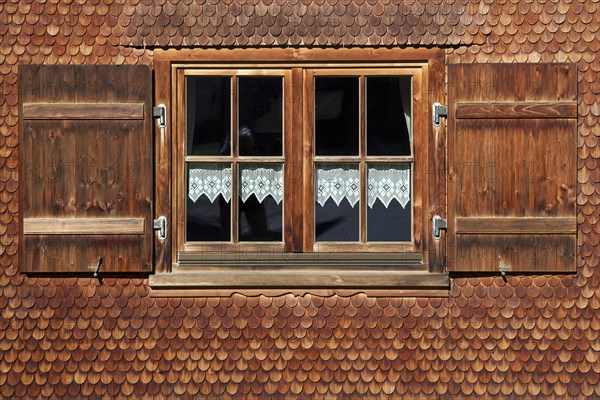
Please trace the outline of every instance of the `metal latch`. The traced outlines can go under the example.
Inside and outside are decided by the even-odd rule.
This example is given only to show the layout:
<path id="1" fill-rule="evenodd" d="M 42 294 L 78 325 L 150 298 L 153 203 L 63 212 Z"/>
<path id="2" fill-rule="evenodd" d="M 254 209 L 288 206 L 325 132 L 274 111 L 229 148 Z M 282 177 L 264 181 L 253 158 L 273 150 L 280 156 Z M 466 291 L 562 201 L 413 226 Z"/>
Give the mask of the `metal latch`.
<path id="1" fill-rule="evenodd" d="M 160 128 L 165 128 L 166 126 L 166 105 L 162 104 L 157 105 L 159 106 L 153 107 L 153 117 L 159 119 L 158 123 Z"/>
<path id="2" fill-rule="evenodd" d="M 166 217 L 162 216 L 158 217 L 160 218 L 154 220 L 153 222 L 153 226 L 154 230 L 158 230 L 158 238 L 161 240 L 165 240 L 167 236 L 167 234 Z"/>
<path id="3" fill-rule="evenodd" d="M 432 118 L 433 126 L 438 128 L 441 124 L 441 117 L 446 117 L 447 119 L 448 113 L 448 106 L 443 106 L 439 103 L 437 102 L 433 104 L 432 114 Z"/>
<path id="4" fill-rule="evenodd" d="M 441 230 L 447 230 L 447 221 L 446 219 L 442 219 L 439 215 L 435 215 L 432 220 L 432 235 L 434 239 L 440 239 L 441 237 Z"/>

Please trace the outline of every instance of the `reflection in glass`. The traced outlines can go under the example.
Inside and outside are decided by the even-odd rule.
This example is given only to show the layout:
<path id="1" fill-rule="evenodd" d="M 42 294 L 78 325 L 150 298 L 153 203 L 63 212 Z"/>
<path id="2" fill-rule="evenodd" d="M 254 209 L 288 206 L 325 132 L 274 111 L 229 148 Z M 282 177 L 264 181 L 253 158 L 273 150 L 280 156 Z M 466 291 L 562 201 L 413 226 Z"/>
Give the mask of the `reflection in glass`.
<path id="1" fill-rule="evenodd" d="M 411 155 L 411 76 L 398 76 L 396 77 L 367 77 L 366 101 L 367 117 L 367 155 Z"/>
<path id="2" fill-rule="evenodd" d="M 315 107 L 314 111 L 315 127 L 315 155 L 358 155 L 359 147 L 359 77 L 315 77 Z"/>
<path id="3" fill-rule="evenodd" d="M 239 191 L 240 195 L 239 214 L 239 241 L 282 241 L 282 211 L 283 189 L 283 169 L 281 164 L 240 164 L 240 186 Z"/>
<path id="4" fill-rule="evenodd" d="M 230 231 L 231 221 L 231 165 L 222 163 L 216 164 L 195 163 L 188 165 L 188 191 L 186 213 L 186 241 L 230 241 L 231 235 Z"/>
<path id="5" fill-rule="evenodd" d="M 368 168 L 367 198 L 368 202 L 367 217 L 367 241 L 411 241 L 412 232 L 410 194 L 411 179 L 410 174 L 410 164 L 371 164 Z"/>
<path id="6" fill-rule="evenodd" d="M 238 83 L 239 87 L 238 96 L 239 128 L 239 155 L 244 156 L 282 156 L 283 113 L 283 103 L 282 98 L 283 92 L 282 77 L 238 77 Z"/>
<path id="7" fill-rule="evenodd" d="M 225 146 L 230 141 L 231 121 L 231 77 L 203 76 L 187 76 L 186 81 L 186 155 L 229 155 L 230 151 Z"/>
<path id="8" fill-rule="evenodd" d="M 360 184 L 358 166 L 346 164 L 321 164 L 316 165 L 315 180 L 315 227 L 316 241 L 359 241 L 359 210 Z"/>

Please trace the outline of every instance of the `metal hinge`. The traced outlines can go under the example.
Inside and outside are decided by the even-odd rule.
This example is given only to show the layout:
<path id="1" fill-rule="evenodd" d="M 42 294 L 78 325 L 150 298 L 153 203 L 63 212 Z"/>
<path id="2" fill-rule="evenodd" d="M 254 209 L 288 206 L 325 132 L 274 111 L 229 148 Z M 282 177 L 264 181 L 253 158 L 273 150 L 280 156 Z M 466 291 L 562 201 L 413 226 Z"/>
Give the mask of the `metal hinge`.
<path id="1" fill-rule="evenodd" d="M 154 230 L 158 230 L 158 238 L 161 240 L 165 240 L 167 236 L 167 234 L 166 217 L 162 216 L 161 215 L 158 219 L 154 219 L 153 224 L 153 226 Z"/>
<path id="2" fill-rule="evenodd" d="M 441 230 L 447 230 L 447 221 L 446 219 L 442 219 L 439 215 L 435 215 L 432 220 L 432 235 L 434 239 L 440 239 L 441 237 Z"/>
<path id="3" fill-rule="evenodd" d="M 448 113 L 448 106 L 444 106 L 437 102 L 433 104 L 432 114 L 432 118 L 433 126 L 438 128 L 441 124 L 441 117 L 446 117 L 447 119 Z"/>
<path id="4" fill-rule="evenodd" d="M 153 107 L 153 117 L 159 119 L 158 124 L 160 128 L 165 128 L 166 126 L 166 105 L 162 104 L 157 105 L 159 106 Z"/>

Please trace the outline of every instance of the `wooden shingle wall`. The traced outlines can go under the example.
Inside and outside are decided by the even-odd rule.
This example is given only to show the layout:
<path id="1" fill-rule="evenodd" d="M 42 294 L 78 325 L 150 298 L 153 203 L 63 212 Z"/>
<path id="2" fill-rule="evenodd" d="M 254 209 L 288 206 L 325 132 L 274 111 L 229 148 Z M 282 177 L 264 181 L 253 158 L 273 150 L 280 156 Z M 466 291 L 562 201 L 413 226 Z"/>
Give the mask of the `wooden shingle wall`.
<path id="1" fill-rule="evenodd" d="M 399 2 L 355 0 L 315 1 L 238 1 L 92 0 L 31 2 L 11 0 L 0 3 L 0 398 L 81 398 L 118 397 L 193 398 L 387 398 L 541 397 L 600 398 L 600 245 L 600 184 L 599 151 L 600 79 L 600 13 L 598 3 L 590 1 L 413 1 Z M 151 299 L 144 279 L 106 279 L 102 287 L 93 279 L 27 278 L 18 273 L 18 63 L 152 63 L 152 46 L 373 45 L 399 45 L 406 44 L 442 45 L 448 48 L 448 62 L 576 62 L 579 70 L 578 271 L 576 276 L 509 277 L 507 284 L 500 278 L 454 278 L 449 298 L 437 299 L 296 296 L 177 299 Z"/>

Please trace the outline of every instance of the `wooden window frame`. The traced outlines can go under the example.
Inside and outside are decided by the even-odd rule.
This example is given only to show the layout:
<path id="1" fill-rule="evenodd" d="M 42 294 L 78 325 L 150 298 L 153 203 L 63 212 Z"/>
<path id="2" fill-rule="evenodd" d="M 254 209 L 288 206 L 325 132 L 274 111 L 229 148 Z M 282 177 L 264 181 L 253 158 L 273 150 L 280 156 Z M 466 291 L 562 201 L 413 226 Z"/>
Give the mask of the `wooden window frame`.
<path id="1" fill-rule="evenodd" d="M 365 81 L 368 76 L 409 76 L 413 78 L 413 93 L 423 93 L 423 66 L 405 66 L 381 68 L 374 64 L 363 64 L 361 68 L 304 68 L 305 93 L 303 98 L 304 104 L 303 149 L 304 180 L 303 195 L 305 200 L 304 205 L 309 210 L 303 213 L 303 243 L 302 248 L 304 252 L 319 252 L 323 249 L 334 248 L 338 251 L 353 253 L 363 252 L 372 253 L 378 252 L 417 253 L 423 255 L 421 263 L 428 265 L 428 255 L 423 252 L 422 240 L 415 241 L 415 233 L 423 231 L 422 197 L 426 190 L 423 186 L 422 176 L 427 166 L 424 151 L 426 135 L 418 134 L 412 136 L 410 156 L 369 156 L 365 145 L 368 140 L 366 130 L 366 104 Z M 359 77 L 360 85 L 359 95 L 360 103 L 359 156 L 318 156 L 314 154 L 314 94 L 309 92 L 314 88 L 310 81 L 319 76 L 330 76 L 341 77 L 346 76 Z M 315 221 L 314 200 L 315 164 L 327 162 L 352 163 L 359 163 L 359 174 L 361 182 L 359 208 L 360 232 L 359 243 L 351 242 L 315 242 Z M 411 218 L 412 228 L 410 241 L 368 242 L 366 235 L 367 213 L 367 167 L 377 163 L 411 163 Z M 426 115 L 428 110 L 423 101 L 415 101 L 412 110 L 413 132 L 425 132 L 426 122 L 421 116 Z M 415 168 L 417 161 L 419 165 Z"/>
<path id="2" fill-rule="evenodd" d="M 445 217 L 445 127 L 434 128 L 431 123 L 431 103 L 444 99 L 444 51 L 439 49 L 212 49 L 154 50 L 155 104 L 166 104 L 168 112 L 167 128 L 157 130 L 155 137 L 156 182 L 155 189 L 156 215 L 165 215 L 170 222 L 170 241 L 155 240 L 156 274 L 149 278 L 154 295 L 225 295 L 234 292 L 269 294 L 309 291 L 322 294 L 367 292 L 371 294 L 389 295 L 391 290 L 396 295 L 423 296 L 446 296 L 449 284 L 445 263 L 445 238 L 434 240 L 431 235 L 431 219 L 435 214 Z M 293 85 L 306 79 L 306 70 L 326 68 L 349 68 L 359 71 L 368 68 L 418 69 L 421 75 L 422 89 L 414 92 L 424 112 L 413 112 L 414 124 L 422 127 L 422 132 L 415 131 L 415 137 L 419 136 L 421 149 L 415 148 L 423 158 L 418 164 L 422 170 L 413 191 L 421 196 L 415 207 L 420 208 L 419 227 L 413 227 L 414 240 L 423 256 L 420 263 L 413 253 L 382 253 L 386 246 L 359 245 L 360 253 L 348 253 L 358 249 L 351 246 L 342 253 L 301 253 L 315 248 L 306 238 L 308 230 L 292 230 L 290 239 L 283 250 L 268 245 L 257 252 L 230 253 L 220 245 L 208 251 L 204 244 L 180 254 L 183 247 L 181 230 L 184 225 L 185 213 L 179 212 L 177 206 L 181 201 L 181 169 L 177 162 L 184 149 L 177 139 L 177 129 L 181 129 L 182 120 L 176 104 L 183 104 L 183 92 L 176 87 L 185 70 L 190 68 L 221 69 L 281 68 L 290 71 L 292 90 L 306 89 L 307 85 Z M 304 154 L 284 152 L 285 162 L 303 166 L 303 180 L 284 192 L 284 201 L 294 202 L 298 199 L 285 199 L 288 192 L 306 196 L 312 172 L 313 158 L 305 153 L 312 150 L 305 140 L 309 135 L 303 125 L 304 134 L 285 138 L 285 147 L 301 146 Z M 300 102 L 285 102 L 290 117 L 284 124 L 297 124 L 306 119 L 308 107 Z M 307 223 L 300 213 L 284 213 L 284 224 Z M 306 103 L 307 94 L 301 93 Z"/>
<path id="3" fill-rule="evenodd" d="M 255 247 L 258 252 L 265 251 L 274 251 L 283 252 L 287 250 L 283 245 L 287 240 L 283 238 L 282 242 L 243 242 L 239 241 L 236 234 L 239 222 L 239 165 L 243 163 L 279 163 L 285 165 L 285 161 L 291 151 L 291 145 L 292 123 L 289 118 L 285 118 L 291 111 L 291 101 L 283 98 L 283 147 L 281 156 L 244 156 L 237 154 L 238 142 L 238 123 L 234 109 L 238 101 L 237 84 L 239 76 L 259 76 L 282 77 L 284 84 L 291 79 L 291 70 L 277 69 L 264 70 L 249 68 L 226 68 L 216 69 L 212 65 L 209 69 L 194 67 L 177 68 L 176 86 L 178 103 L 174 121 L 176 128 L 174 138 L 176 151 L 174 155 L 176 170 L 173 177 L 175 188 L 174 204 L 176 208 L 174 214 L 185 219 L 178 221 L 173 231 L 177 251 L 189 254 L 232 252 L 239 252 L 249 245 Z M 185 94 L 185 78 L 191 76 L 232 76 L 231 97 L 231 142 L 232 150 L 230 156 L 203 156 L 188 155 L 185 141 L 178 132 L 184 132 L 187 121 L 182 107 Z M 185 230 L 186 200 L 186 196 L 180 194 L 187 193 L 185 176 L 187 163 L 231 163 L 233 177 L 231 199 L 231 242 L 216 241 L 194 242 L 186 242 L 185 237 Z M 290 196 L 286 194 L 286 181 L 292 180 L 289 175 L 285 173 L 284 184 L 283 217 L 283 237 L 287 234 L 284 227 L 290 223 L 284 220 L 292 214 Z M 197 261 L 201 261 L 206 257 L 200 256 Z"/>

